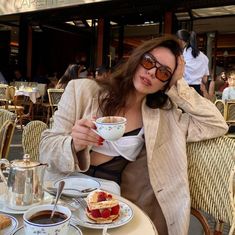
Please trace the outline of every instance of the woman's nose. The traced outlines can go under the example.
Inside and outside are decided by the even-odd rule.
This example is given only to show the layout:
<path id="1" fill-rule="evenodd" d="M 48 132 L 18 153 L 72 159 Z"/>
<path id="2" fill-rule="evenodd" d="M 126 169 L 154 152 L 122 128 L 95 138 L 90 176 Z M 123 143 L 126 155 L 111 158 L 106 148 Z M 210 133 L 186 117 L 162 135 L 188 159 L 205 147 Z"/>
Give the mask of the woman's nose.
<path id="1" fill-rule="evenodd" d="M 150 78 L 154 78 L 155 76 L 156 67 L 151 68 L 153 69 L 147 70 L 147 74 L 150 76 L 152 77 Z"/>

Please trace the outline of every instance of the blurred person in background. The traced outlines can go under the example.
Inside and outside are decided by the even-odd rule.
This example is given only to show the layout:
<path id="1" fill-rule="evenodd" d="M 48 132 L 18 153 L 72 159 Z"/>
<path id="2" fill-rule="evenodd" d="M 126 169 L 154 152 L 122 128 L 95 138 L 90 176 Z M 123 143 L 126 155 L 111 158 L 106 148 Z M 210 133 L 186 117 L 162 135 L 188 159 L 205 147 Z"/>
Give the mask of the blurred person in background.
<path id="1" fill-rule="evenodd" d="M 228 85 L 228 79 L 226 75 L 226 73 L 227 72 L 223 71 L 216 77 L 215 86 L 215 90 L 222 93 L 225 88 L 228 87 L 229 83 Z"/>
<path id="2" fill-rule="evenodd" d="M 66 85 L 67 87 L 68 82 L 74 79 L 78 79 L 79 77 L 78 78 L 79 72 L 79 66 L 76 64 L 70 64 L 67 68 L 65 72 L 59 80 L 55 88 L 58 89 L 65 89 Z"/>
<path id="3" fill-rule="evenodd" d="M 87 78 L 88 74 L 87 60 L 87 56 L 83 53 L 75 58 L 76 64 L 77 64 L 79 69 L 78 70 L 78 77 L 81 78 Z"/>
<path id="4" fill-rule="evenodd" d="M 15 69 L 14 74 L 14 81 L 19 81 L 23 82 L 27 81 L 27 78 L 26 77 L 22 75 L 22 73 L 19 69 Z"/>
<path id="5" fill-rule="evenodd" d="M 182 29 L 177 31 L 176 35 L 183 50 L 183 54 L 185 62 L 185 67 L 184 78 L 190 86 L 194 88 L 198 93 L 202 95 L 201 88 L 200 90 L 201 84 L 202 83 L 207 84 L 207 80 L 209 75 L 209 71 L 208 64 L 209 61 L 207 57 L 204 53 L 199 50 L 197 46 L 196 33 L 193 31 L 190 32 L 184 29 Z"/>
<path id="6" fill-rule="evenodd" d="M 99 80 L 103 80 L 107 79 L 110 73 L 110 70 L 104 66 L 99 66 L 101 67 L 97 67 L 96 70 L 95 75 L 95 79 Z"/>
<path id="7" fill-rule="evenodd" d="M 228 87 L 225 88 L 222 93 L 222 100 L 226 101 L 227 100 L 235 100 L 235 70 L 232 70 L 227 73 L 227 77 Z"/>
<path id="8" fill-rule="evenodd" d="M 214 103 L 216 99 L 215 90 L 215 83 L 214 79 L 209 76 L 208 82 L 207 84 L 201 83 L 200 88 L 201 91 L 203 96 L 204 97 L 208 99 Z"/>

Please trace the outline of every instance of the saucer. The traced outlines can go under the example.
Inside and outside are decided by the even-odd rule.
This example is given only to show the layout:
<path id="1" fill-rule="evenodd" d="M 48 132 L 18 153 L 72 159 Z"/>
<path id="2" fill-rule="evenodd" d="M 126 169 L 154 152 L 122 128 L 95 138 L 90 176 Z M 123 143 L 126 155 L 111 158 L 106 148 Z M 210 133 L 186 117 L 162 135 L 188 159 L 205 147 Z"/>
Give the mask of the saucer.
<path id="1" fill-rule="evenodd" d="M 77 226 L 71 224 L 70 223 L 69 228 L 68 234 L 71 235 L 83 235 L 81 231 Z M 24 232 L 24 228 L 23 226 L 19 228 L 13 233 L 11 234 L 13 235 L 22 235 L 26 234 Z"/>
<path id="2" fill-rule="evenodd" d="M 78 192 L 80 191 L 88 188 L 95 189 L 93 190 L 98 189 L 101 187 L 100 183 L 96 180 L 88 177 L 74 176 L 69 176 L 71 177 L 66 177 L 54 182 L 54 187 L 57 188 L 59 184 L 60 181 L 65 181 L 65 186 L 62 193 L 64 196 L 73 197 L 82 196 L 86 196 L 90 193 L 88 192 Z"/>
<path id="3" fill-rule="evenodd" d="M 5 201 L 4 200 L 0 200 L 0 212 L 3 212 L 9 214 L 24 214 L 24 212 L 33 206 L 41 204 L 50 203 L 54 198 L 53 196 L 46 192 L 45 191 L 43 201 L 39 203 L 36 203 L 32 205 L 25 207 L 25 209 L 23 210 L 18 210 L 12 209 L 8 207 L 7 206 Z"/>
<path id="4" fill-rule="evenodd" d="M 5 214 L 1 214 L 11 219 L 11 225 L 5 228 L 0 231 L 0 234 L 7 235 L 11 235 L 13 231 L 15 231 L 18 226 L 18 222 L 16 218 L 10 215 Z"/>

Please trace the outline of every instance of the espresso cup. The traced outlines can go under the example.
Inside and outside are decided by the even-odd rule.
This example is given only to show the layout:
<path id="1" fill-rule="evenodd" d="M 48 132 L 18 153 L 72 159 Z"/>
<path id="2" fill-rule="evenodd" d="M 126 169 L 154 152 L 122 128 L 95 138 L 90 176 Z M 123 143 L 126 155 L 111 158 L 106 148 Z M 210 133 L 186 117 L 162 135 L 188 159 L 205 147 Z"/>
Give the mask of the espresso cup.
<path id="1" fill-rule="evenodd" d="M 114 141 L 122 137 L 125 132 L 125 131 L 127 120 L 126 118 L 118 116 L 104 116 L 106 117 L 101 117 L 97 119 L 93 122 L 96 126 L 96 131 L 94 131 L 104 139 L 110 141 Z"/>
<path id="2" fill-rule="evenodd" d="M 69 230 L 69 225 L 71 217 L 71 213 L 70 209 L 66 207 L 61 205 L 57 205 L 55 213 L 53 218 L 51 220 L 50 217 L 51 213 L 53 209 L 54 205 L 50 204 L 51 205 L 41 205 L 33 207 L 25 212 L 23 216 L 24 226 L 25 235 L 39 234 L 52 235 L 67 235 Z"/>

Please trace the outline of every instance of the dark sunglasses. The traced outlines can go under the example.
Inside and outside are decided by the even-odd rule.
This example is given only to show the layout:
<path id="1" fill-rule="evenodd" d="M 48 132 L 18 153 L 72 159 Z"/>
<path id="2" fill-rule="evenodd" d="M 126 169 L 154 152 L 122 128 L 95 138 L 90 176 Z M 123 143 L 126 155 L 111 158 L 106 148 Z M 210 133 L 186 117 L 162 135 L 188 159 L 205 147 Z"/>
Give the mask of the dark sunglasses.
<path id="1" fill-rule="evenodd" d="M 140 63 L 145 69 L 149 70 L 155 67 L 156 67 L 156 70 L 155 75 L 156 79 L 161 80 L 159 81 L 165 82 L 172 78 L 172 73 L 167 66 L 165 66 L 159 63 L 153 55 L 149 53 L 145 53 L 142 57 Z M 155 65 L 158 64 L 158 66 Z"/>

